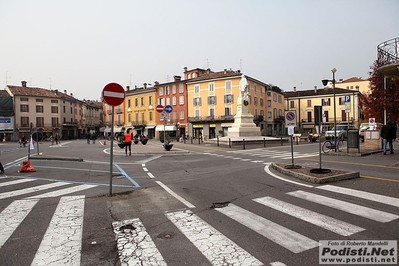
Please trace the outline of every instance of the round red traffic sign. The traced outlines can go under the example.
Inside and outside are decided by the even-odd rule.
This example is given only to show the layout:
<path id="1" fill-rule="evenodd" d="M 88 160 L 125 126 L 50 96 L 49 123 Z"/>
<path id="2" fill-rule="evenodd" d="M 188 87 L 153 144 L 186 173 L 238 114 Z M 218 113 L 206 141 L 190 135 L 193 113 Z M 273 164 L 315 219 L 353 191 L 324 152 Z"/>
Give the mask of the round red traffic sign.
<path id="1" fill-rule="evenodd" d="M 103 98 L 106 103 L 112 106 L 117 106 L 123 103 L 125 98 L 125 92 L 124 88 L 120 85 L 116 83 L 110 83 L 105 86 L 103 90 L 102 95 Z"/>
<path id="2" fill-rule="evenodd" d="M 157 112 L 159 112 L 160 113 L 164 111 L 164 106 L 162 105 L 157 105 L 156 108 Z"/>

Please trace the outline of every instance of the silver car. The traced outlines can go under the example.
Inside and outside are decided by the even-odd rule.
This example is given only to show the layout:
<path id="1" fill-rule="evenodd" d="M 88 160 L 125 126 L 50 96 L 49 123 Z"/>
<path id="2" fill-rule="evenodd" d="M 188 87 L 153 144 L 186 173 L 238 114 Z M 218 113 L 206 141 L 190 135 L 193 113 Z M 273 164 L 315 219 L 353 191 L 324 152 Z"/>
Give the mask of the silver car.
<path id="1" fill-rule="evenodd" d="M 357 130 L 357 128 L 355 126 L 351 125 L 348 126 L 347 124 L 341 124 L 336 126 L 336 133 L 338 137 L 345 138 L 347 137 L 347 130 Z M 335 130 L 334 126 L 332 129 L 325 132 L 326 139 L 327 138 L 333 138 L 334 136 Z"/>

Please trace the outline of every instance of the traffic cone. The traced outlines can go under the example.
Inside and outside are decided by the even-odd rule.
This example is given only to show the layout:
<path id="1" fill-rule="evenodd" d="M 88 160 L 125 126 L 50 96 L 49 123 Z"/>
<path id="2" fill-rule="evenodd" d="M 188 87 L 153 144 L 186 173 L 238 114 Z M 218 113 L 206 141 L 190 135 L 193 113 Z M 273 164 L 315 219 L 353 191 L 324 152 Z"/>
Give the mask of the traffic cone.
<path id="1" fill-rule="evenodd" d="M 104 145 L 106 145 L 106 140 L 104 140 Z"/>
<path id="2" fill-rule="evenodd" d="M 30 160 L 25 160 L 27 161 L 23 161 L 23 164 L 20 170 L 20 172 L 36 172 L 36 169 L 30 166 Z"/>

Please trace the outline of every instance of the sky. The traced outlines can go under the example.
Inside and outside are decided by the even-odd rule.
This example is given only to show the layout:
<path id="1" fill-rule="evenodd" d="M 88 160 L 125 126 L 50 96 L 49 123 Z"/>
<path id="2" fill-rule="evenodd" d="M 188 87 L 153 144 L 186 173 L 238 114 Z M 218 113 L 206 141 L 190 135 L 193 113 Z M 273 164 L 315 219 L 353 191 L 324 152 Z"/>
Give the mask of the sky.
<path id="1" fill-rule="evenodd" d="M 315 86 L 322 87 L 321 79 L 332 79 L 332 69 L 336 68 L 335 80 L 353 77 L 368 78 L 370 69 L 377 57 L 377 45 L 388 40 L 399 37 L 399 0 L 204 0 L 200 1 L 186 0 L 34 0 L 0 0 L 0 88 L 10 85 L 20 85 L 22 80 L 27 81 L 29 87 L 64 90 L 78 99 L 100 100 L 102 90 L 108 83 L 115 82 L 123 86 L 142 87 L 144 83 L 152 84 L 156 81 L 164 83 L 173 81 L 173 75 L 183 76 L 184 66 L 189 69 L 202 68 L 217 72 L 226 69 L 239 70 L 246 75 L 268 84 L 273 84 L 286 91 L 311 89 Z"/>

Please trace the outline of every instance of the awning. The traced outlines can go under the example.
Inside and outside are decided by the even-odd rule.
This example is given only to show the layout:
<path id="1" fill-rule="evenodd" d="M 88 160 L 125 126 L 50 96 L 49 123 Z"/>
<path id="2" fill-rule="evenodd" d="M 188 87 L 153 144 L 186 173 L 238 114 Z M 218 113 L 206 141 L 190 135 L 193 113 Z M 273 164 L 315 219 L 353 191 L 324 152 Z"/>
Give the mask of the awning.
<path id="1" fill-rule="evenodd" d="M 156 127 L 156 131 L 175 131 L 176 129 L 174 125 L 169 125 L 165 126 L 161 125 L 159 125 Z"/>
<path id="2" fill-rule="evenodd" d="M 147 126 L 144 128 L 148 130 L 149 129 L 153 129 L 157 126 L 154 125 L 152 126 Z"/>
<path id="3" fill-rule="evenodd" d="M 233 123 L 222 123 L 221 126 L 224 127 L 232 127 Z"/>
<path id="4" fill-rule="evenodd" d="M 124 132 L 125 128 L 126 127 L 114 127 L 114 133 Z M 109 127 L 110 128 L 105 128 L 104 131 L 105 133 L 109 133 L 111 132 L 111 128 Z"/>
<path id="5" fill-rule="evenodd" d="M 312 124 L 305 124 L 301 126 L 304 128 L 314 128 L 314 125 Z"/>

